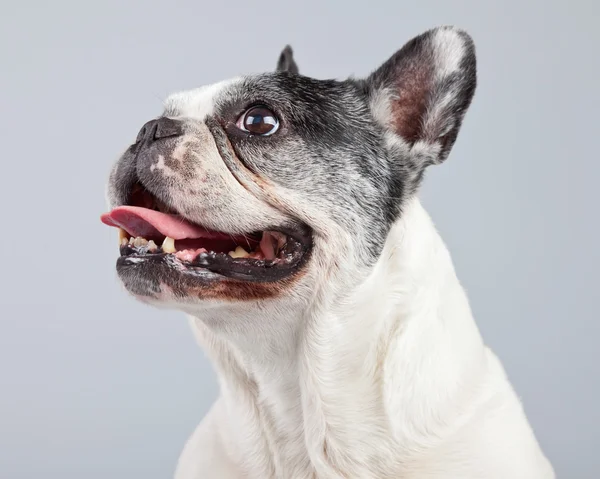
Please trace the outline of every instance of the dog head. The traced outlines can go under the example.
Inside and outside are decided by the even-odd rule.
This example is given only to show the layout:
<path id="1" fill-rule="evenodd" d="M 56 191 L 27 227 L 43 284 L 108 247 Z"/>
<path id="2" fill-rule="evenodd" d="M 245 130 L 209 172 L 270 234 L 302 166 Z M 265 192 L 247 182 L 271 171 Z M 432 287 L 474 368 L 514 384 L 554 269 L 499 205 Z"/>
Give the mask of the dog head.
<path id="1" fill-rule="evenodd" d="M 318 80 L 300 75 L 289 46 L 281 55 L 275 72 L 237 78 L 168 97 L 163 114 L 147 123 L 111 171 L 108 194 L 111 211 L 103 216 L 103 222 L 120 228 L 120 254 L 116 271 L 128 290 L 143 301 L 184 309 L 239 305 L 250 308 L 269 301 L 310 303 L 323 288 L 335 288 L 359 280 L 358 271 L 367 271 L 376 263 L 392 224 L 402 215 L 402 205 L 416 190 L 427 166 L 443 161 L 450 152 L 475 89 L 476 74 L 474 46 L 467 33 L 443 26 L 413 39 L 366 79 Z"/>

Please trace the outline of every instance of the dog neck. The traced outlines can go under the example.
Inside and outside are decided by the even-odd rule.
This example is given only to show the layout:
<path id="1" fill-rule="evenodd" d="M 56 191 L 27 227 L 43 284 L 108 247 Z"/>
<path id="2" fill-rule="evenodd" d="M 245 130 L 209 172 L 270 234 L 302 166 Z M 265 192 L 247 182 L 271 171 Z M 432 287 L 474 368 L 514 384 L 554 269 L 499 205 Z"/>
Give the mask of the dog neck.
<path id="1" fill-rule="evenodd" d="M 379 260 L 358 286 L 293 317 L 276 308 L 265 314 L 257 335 L 234 326 L 233 317 L 242 322 L 246 313 L 241 309 L 223 318 L 229 326 L 218 329 L 210 326 L 223 317 L 222 313 L 204 312 L 201 319 L 193 318 L 192 323 L 199 339 L 217 369 L 221 387 L 221 401 L 227 412 L 224 424 L 238 454 L 263 459 L 246 461 L 259 469 L 250 473 L 263 477 L 304 477 L 312 472 L 325 477 L 383 477 L 404 467 L 411 457 L 435 446 L 435 442 L 447 440 L 470 412 L 460 409 L 474 403 L 464 396 L 474 394 L 485 370 L 485 350 L 448 252 L 427 214 L 416 198 L 407 203 L 402 216 L 391 229 Z"/>

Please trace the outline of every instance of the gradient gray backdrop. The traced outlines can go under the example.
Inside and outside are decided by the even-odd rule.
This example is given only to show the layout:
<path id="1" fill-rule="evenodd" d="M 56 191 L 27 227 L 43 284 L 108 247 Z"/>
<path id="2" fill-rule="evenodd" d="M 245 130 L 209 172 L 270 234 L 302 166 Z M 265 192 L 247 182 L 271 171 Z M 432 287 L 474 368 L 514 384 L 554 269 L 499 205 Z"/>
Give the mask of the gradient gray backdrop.
<path id="1" fill-rule="evenodd" d="M 599 175 L 599 3 L 594 1 L 412 2 L 297 2 L 287 8 L 274 1 L 221 2 L 83 1 L 21 2 L 2 0 L 0 17 L 0 193 L 2 253 L 0 283 L 0 479 L 162 479 L 170 477 L 182 445 L 218 393 L 214 375 L 181 314 L 155 310 L 132 301 L 121 289 L 114 271 L 117 249 L 116 231 L 101 225 L 98 218 L 104 207 L 104 185 L 110 166 L 145 122 L 160 113 L 161 99 L 171 92 L 245 73 L 272 69 L 283 44 L 291 42 L 303 73 L 320 78 L 366 75 L 414 35 L 439 24 L 455 24 L 468 30 L 477 42 L 480 86 L 453 152 L 445 164 L 430 171 L 421 195 L 450 249 L 484 337 L 502 359 L 541 442 L 562 479 L 597 479 L 600 470 L 599 307 L 598 189 Z"/>

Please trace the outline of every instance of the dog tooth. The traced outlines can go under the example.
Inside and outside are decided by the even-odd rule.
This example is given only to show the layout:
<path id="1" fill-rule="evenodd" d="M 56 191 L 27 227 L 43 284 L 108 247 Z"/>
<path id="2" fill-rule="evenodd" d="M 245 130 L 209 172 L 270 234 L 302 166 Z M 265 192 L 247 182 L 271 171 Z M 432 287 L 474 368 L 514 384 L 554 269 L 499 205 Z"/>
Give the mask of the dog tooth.
<path id="1" fill-rule="evenodd" d="M 129 240 L 129 245 L 133 246 L 134 244 L 135 239 L 134 237 L 130 237 Z"/>
<path id="2" fill-rule="evenodd" d="M 150 252 L 153 252 L 157 250 L 159 248 L 153 240 L 149 240 L 147 245 Z"/>
<path id="3" fill-rule="evenodd" d="M 139 247 L 140 247 L 144 246 L 148 244 L 148 240 L 142 237 L 136 237 L 134 241 L 134 246 Z"/>
<path id="4" fill-rule="evenodd" d="M 124 245 L 128 243 L 129 234 L 123 229 L 121 228 L 119 228 L 119 243 L 120 245 Z M 125 240 L 125 244 L 124 242 Z"/>
<path id="5" fill-rule="evenodd" d="M 175 244 L 175 240 L 172 238 L 167 236 L 163 242 L 162 244 L 162 248 L 163 252 L 168 253 L 172 253 L 176 252 Z"/>
<path id="6" fill-rule="evenodd" d="M 242 258 L 247 257 L 250 255 L 249 254 L 243 247 L 239 246 L 234 250 L 236 251 L 229 251 L 228 255 L 233 258 Z"/>

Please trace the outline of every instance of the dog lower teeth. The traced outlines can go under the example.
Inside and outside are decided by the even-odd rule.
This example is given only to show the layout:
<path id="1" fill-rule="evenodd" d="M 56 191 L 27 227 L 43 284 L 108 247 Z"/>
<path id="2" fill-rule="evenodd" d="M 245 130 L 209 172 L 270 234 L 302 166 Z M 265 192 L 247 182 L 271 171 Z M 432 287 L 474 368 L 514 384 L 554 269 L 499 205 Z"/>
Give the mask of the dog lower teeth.
<path id="1" fill-rule="evenodd" d="M 231 251 L 227 254 L 233 258 L 244 258 L 249 256 L 250 255 L 245 249 L 240 246 L 239 246 L 234 250 L 236 251 Z"/>
<path id="2" fill-rule="evenodd" d="M 172 238 L 167 236 L 163 242 L 162 245 L 162 249 L 164 253 L 174 253 L 177 251 L 175 247 L 175 240 Z"/>
<path id="3" fill-rule="evenodd" d="M 288 239 L 286 235 L 282 233 L 274 231 L 263 231 L 260 241 L 255 248 L 248 251 L 243 247 L 238 245 L 234 250 L 227 253 L 211 251 L 204 248 L 194 249 L 177 249 L 174 238 L 165 237 L 160 247 L 154 240 L 148 240 L 142 237 L 130 237 L 125 230 L 119 229 L 119 238 L 120 246 L 127 246 L 140 249 L 138 254 L 157 253 L 174 254 L 177 259 L 188 263 L 201 262 L 202 257 L 208 256 L 213 257 L 217 255 L 227 255 L 233 259 L 247 259 L 265 261 L 269 263 L 273 263 L 286 262 L 286 246 Z"/>
<path id="4" fill-rule="evenodd" d="M 140 247 L 145 246 L 148 244 L 148 240 L 147 240 L 144 238 L 140 237 L 130 238 L 129 244 L 135 247 Z"/>

